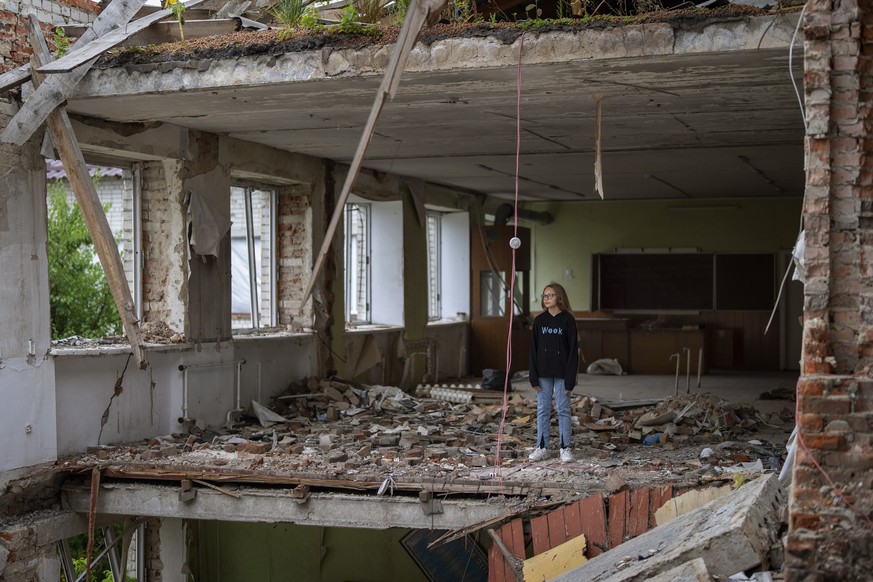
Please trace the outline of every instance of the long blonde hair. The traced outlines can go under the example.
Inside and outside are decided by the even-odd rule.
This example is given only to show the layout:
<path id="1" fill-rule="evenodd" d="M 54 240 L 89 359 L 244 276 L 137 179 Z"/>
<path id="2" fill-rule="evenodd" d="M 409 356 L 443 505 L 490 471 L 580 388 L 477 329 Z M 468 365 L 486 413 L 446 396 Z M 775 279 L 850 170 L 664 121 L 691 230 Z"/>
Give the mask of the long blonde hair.
<path id="1" fill-rule="evenodd" d="M 567 311 L 572 312 L 572 309 L 566 291 L 562 285 L 552 282 L 544 287 L 543 292 L 544 294 L 546 289 L 551 288 L 556 295 L 557 305 L 562 311 Z M 546 308 L 543 300 L 541 297 L 541 307 L 545 310 Z"/>

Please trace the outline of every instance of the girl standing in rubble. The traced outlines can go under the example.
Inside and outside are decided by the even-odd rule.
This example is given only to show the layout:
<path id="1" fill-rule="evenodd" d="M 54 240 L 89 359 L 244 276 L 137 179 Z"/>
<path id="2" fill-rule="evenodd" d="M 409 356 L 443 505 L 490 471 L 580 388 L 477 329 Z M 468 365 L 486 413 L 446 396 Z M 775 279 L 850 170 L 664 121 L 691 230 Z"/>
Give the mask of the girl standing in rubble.
<path id="1" fill-rule="evenodd" d="M 529 370 L 530 383 L 537 394 L 537 445 L 528 458 L 535 462 L 549 457 L 548 449 L 552 400 L 558 417 L 560 461 L 564 463 L 573 461 L 570 442 L 571 428 L 570 394 L 576 384 L 579 354 L 577 326 L 565 289 L 557 283 L 551 283 L 545 287 L 541 296 L 542 313 L 535 318 L 533 325 Z"/>

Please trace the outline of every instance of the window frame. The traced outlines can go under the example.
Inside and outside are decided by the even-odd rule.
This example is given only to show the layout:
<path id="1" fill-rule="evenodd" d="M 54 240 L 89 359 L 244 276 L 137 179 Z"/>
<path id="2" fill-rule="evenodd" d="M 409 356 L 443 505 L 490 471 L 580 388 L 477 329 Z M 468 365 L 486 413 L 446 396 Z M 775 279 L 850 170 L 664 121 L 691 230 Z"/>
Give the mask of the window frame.
<path id="1" fill-rule="evenodd" d="M 231 321 L 232 335 L 274 327 L 278 324 L 278 282 L 277 223 L 278 187 L 271 184 L 240 179 L 234 179 L 230 184 L 231 220 L 233 220 L 232 204 L 234 188 L 243 191 L 243 204 L 249 291 L 249 326 L 236 325 Z M 255 244 L 253 195 L 256 191 L 269 196 L 269 208 L 267 214 L 269 225 L 265 232 L 262 224 L 257 236 L 261 244 L 261 252 L 257 254 Z M 263 263 L 264 247 L 265 241 L 268 245 L 269 282 L 264 282 Z M 266 291 L 269 303 L 267 307 L 263 306 Z M 252 282 L 252 267 L 254 263 L 254 285 L 253 291 Z M 231 234 L 231 240 L 238 238 Z"/>
<path id="2" fill-rule="evenodd" d="M 344 280 L 345 296 L 344 315 L 346 324 L 350 326 L 367 325 L 372 323 L 372 228 L 373 212 L 372 203 L 368 202 L 351 201 L 346 203 L 344 209 Z M 354 213 L 358 213 L 363 219 L 360 230 L 355 232 L 352 218 Z M 363 314 L 355 310 L 356 319 L 352 319 L 353 312 L 351 308 L 359 309 L 363 303 Z M 359 236 L 363 239 L 358 245 L 353 242 Z M 363 293 L 363 302 L 360 301 L 360 293 Z"/>

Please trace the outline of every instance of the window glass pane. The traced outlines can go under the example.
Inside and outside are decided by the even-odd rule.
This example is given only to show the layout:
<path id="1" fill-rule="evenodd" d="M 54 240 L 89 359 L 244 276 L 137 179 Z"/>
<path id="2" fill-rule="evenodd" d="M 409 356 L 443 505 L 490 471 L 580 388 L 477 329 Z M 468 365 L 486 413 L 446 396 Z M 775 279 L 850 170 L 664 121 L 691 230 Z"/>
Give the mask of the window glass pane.
<path id="1" fill-rule="evenodd" d="M 441 275 L 440 271 L 441 255 L 441 216 L 436 213 L 427 213 L 427 257 L 428 279 L 428 319 L 435 320 L 442 318 L 441 297 Z"/>
<path id="2" fill-rule="evenodd" d="M 524 289 L 524 271 L 516 271 L 514 286 L 514 300 L 513 313 L 515 316 L 522 315 L 524 312 L 523 308 L 524 304 L 524 299 L 523 295 Z"/>
<path id="3" fill-rule="evenodd" d="M 275 193 L 271 190 L 233 186 L 231 190 L 231 287 L 232 327 L 238 329 L 242 328 L 267 327 L 273 324 L 274 301 L 273 231 L 273 209 Z M 251 218 L 251 256 L 249 246 L 247 208 L 250 203 Z M 255 288 L 252 294 L 252 280 Z"/>
<path id="4" fill-rule="evenodd" d="M 351 323 L 365 323 L 370 321 L 370 256 L 370 204 L 348 203 L 345 209 L 346 243 L 346 271 L 345 275 L 346 297 L 346 322 Z"/>
<path id="5" fill-rule="evenodd" d="M 505 312 L 503 285 L 504 272 L 500 271 L 496 272 L 492 271 L 480 271 L 480 295 L 481 315 L 485 317 L 504 316 Z"/>

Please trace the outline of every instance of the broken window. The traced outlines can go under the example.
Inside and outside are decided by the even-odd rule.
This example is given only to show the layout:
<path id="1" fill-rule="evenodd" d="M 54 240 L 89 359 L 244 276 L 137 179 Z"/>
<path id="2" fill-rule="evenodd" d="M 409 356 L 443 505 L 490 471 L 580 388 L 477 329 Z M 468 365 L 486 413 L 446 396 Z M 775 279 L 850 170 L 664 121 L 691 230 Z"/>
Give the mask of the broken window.
<path id="1" fill-rule="evenodd" d="M 346 321 L 351 324 L 369 323 L 371 319 L 370 314 L 370 243 L 371 205 L 364 203 L 347 203 L 345 207 L 345 226 L 346 230 L 345 259 L 345 311 Z"/>
<path id="2" fill-rule="evenodd" d="M 433 321 L 466 319 L 470 307 L 469 218 L 468 213 L 443 209 L 437 210 L 429 209 L 427 215 L 428 320 Z"/>
<path id="3" fill-rule="evenodd" d="M 404 291 L 403 268 L 404 263 L 403 222 L 403 205 L 401 201 L 388 201 L 370 202 L 353 194 L 345 207 L 345 319 L 347 324 L 352 326 L 366 324 L 391 325 L 403 325 L 404 307 Z"/>
<path id="4" fill-rule="evenodd" d="M 121 321 L 102 267 L 97 256 L 87 226 L 77 203 L 62 163 L 56 160 L 46 160 L 48 223 L 48 253 L 52 338 L 57 339 L 74 336 L 101 337 L 122 333 Z M 140 173 L 137 165 L 129 166 L 88 165 L 89 171 L 121 255 L 126 277 L 138 315 L 141 308 L 140 224 L 139 219 Z"/>
<path id="5" fill-rule="evenodd" d="M 275 229 L 276 195 L 275 190 L 251 185 L 236 185 L 231 187 L 231 255 L 232 327 L 236 329 L 257 329 L 276 325 L 277 317 L 275 306 L 276 289 L 274 241 L 276 237 Z"/>

